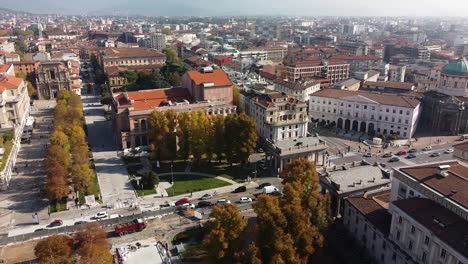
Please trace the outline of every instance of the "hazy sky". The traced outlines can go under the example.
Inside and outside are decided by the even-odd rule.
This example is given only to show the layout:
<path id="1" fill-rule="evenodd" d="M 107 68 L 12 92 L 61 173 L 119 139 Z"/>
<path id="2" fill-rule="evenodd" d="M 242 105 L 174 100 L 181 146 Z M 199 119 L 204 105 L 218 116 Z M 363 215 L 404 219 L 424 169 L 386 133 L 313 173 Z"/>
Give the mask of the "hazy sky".
<path id="1" fill-rule="evenodd" d="M 127 14 L 156 15 L 154 16 L 165 15 L 197 16 L 222 15 L 308 15 L 312 16 L 327 15 L 354 16 L 408 16 L 412 15 L 423 16 L 463 16 L 468 17 L 468 0 L 462 0 L 13 0 L 0 0 L 0 6 L 17 10 L 22 10 L 31 12 L 44 13 L 85 14 L 92 12 L 106 13 L 110 14 L 116 12 Z"/>

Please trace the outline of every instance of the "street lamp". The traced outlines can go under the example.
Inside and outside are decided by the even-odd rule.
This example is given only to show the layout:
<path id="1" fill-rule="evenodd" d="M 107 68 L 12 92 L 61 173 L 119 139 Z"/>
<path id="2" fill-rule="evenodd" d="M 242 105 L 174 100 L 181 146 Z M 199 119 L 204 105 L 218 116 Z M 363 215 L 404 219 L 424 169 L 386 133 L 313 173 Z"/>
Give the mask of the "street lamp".
<path id="1" fill-rule="evenodd" d="M 173 171 L 173 165 L 171 162 L 171 174 L 172 188 L 172 194 L 174 197 L 174 187 L 175 185 Z"/>

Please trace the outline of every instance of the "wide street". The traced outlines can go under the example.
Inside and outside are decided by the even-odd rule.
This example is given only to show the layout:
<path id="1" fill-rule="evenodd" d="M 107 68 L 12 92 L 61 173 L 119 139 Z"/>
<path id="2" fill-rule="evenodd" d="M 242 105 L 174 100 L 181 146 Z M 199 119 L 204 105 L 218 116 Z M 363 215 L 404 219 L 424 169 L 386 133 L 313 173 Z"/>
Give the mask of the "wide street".
<path id="1" fill-rule="evenodd" d="M 48 204 L 43 190 L 45 182 L 45 174 L 43 170 L 43 161 L 47 150 L 46 145 L 49 141 L 50 130 L 52 126 L 52 115 L 55 101 L 42 101 L 37 100 L 31 108 L 31 116 L 35 117 L 36 123 L 36 127 L 30 144 L 22 143 L 18 154 L 15 168 L 10 183 L 9 189 L 5 191 L 0 192 L 0 210 L 1 230 L 5 231 L 15 227 L 27 225 L 33 223 L 32 215 L 38 213 L 39 220 L 42 222 L 48 222 Z"/>

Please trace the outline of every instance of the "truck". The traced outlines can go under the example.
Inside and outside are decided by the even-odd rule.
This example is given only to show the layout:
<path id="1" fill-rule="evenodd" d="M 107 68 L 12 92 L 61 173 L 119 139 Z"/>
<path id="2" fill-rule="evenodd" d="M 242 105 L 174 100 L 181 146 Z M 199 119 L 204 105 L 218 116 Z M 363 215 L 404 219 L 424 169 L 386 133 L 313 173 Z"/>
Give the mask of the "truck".
<path id="1" fill-rule="evenodd" d="M 262 191 L 263 192 L 261 193 L 268 194 L 275 192 L 279 192 L 279 189 L 276 187 L 272 185 L 268 186 L 263 187 Z"/>
<path id="2" fill-rule="evenodd" d="M 139 232 L 146 228 L 146 223 L 141 219 L 136 219 L 132 221 L 127 223 L 117 225 L 114 229 L 114 233 L 119 236 L 135 232 Z"/>

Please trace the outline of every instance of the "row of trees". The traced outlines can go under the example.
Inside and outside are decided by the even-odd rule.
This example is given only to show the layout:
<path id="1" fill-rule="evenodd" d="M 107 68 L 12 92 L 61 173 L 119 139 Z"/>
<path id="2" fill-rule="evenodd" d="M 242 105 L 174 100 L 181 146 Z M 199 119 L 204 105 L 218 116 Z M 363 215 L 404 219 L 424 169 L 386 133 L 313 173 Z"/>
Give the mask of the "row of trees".
<path id="1" fill-rule="evenodd" d="M 256 126 L 254 120 L 244 114 L 236 114 L 225 116 L 221 115 L 209 116 L 204 112 L 200 111 L 176 113 L 173 109 L 165 112 L 157 111 L 152 112 L 149 119 L 150 131 L 151 149 L 157 159 L 164 159 L 173 160 L 179 157 L 185 160 L 192 156 L 197 162 L 204 158 L 210 161 L 215 158 L 219 161 L 226 159 L 231 163 L 243 163 L 247 162 L 250 155 L 254 150 L 257 140 Z"/>
<path id="2" fill-rule="evenodd" d="M 234 206 L 216 206 L 212 213 L 213 220 L 209 222 L 207 234 L 204 245 L 213 263 L 229 262 L 233 259 L 240 263 L 308 263 L 309 257 L 319 248 L 323 246 L 324 239 L 323 232 L 330 222 L 329 199 L 319 193 L 319 178 L 313 164 L 305 159 L 299 159 L 292 162 L 282 173 L 284 188 L 284 196 L 280 198 L 266 195 L 260 195 L 253 207 L 257 215 L 257 220 L 253 229 L 246 229 L 246 222 Z M 254 242 L 243 248 L 247 250 L 242 250 L 242 241 L 248 241 L 248 237 L 255 237 Z"/>
<path id="3" fill-rule="evenodd" d="M 83 128 L 84 123 L 83 112 L 83 108 L 80 97 L 73 92 L 65 91 L 60 91 L 54 113 L 54 125 L 53 130 L 50 136 L 50 144 L 45 162 L 45 168 L 47 177 L 46 186 L 46 190 L 48 197 L 51 202 L 57 201 L 67 196 L 69 192 L 69 185 L 71 184 L 76 192 L 80 192 L 84 194 L 88 194 L 91 186 L 94 173 L 90 166 L 89 161 L 90 153 L 87 145 L 85 132 Z"/>
<path id="4" fill-rule="evenodd" d="M 109 244 L 107 240 L 107 234 L 98 223 L 91 223 L 82 227 L 73 238 L 63 235 L 59 235 L 51 236 L 37 244 L 35 248 L 35 255 L 38 259 L 40 263 L 59 263 L 63 264 L 80 263 L 86 264 L 91 263 L 107 264 L 113 263 L 113 258 L 109 251 Z"/>

